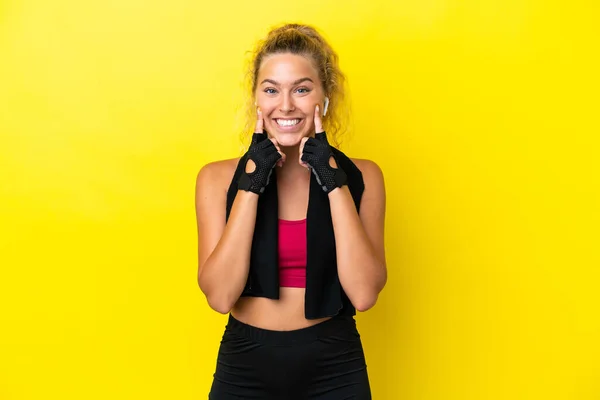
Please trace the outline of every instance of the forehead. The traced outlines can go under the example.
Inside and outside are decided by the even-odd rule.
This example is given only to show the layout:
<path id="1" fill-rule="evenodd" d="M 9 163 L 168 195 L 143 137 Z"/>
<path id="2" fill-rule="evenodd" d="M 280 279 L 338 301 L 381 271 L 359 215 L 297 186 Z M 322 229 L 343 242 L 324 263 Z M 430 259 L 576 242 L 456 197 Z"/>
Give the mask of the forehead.
<path id="1" fill-rule="evenodd" d="M 263 79 L 270 78 L 282 82 L 295 80 L 304 77 L 312 78 L 315 83 L 318 78 L 318 72 L 315 68 L 311 60 L 303 56 L 289 53 L 275 54 L 267 56 L 263 61 L 259 69 L 258 80 L 259 84 Z"/>

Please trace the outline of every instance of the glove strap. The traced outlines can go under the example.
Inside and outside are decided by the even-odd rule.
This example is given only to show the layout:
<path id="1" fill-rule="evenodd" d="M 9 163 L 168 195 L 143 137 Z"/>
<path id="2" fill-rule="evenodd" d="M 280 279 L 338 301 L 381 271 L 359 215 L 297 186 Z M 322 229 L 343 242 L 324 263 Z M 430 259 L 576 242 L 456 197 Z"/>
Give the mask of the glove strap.
<path id="1" fill-rule="evenodd" d="M 337 188 L 339 188 L 345 185 L 347 185 L 347 175 L 344 170 L 339 167 L 339 165 L 338 164 L 338 168 L 335 169 L 334 180 Z M 332 188 L 328 193 L 332 190 L 336 188 Z"/>

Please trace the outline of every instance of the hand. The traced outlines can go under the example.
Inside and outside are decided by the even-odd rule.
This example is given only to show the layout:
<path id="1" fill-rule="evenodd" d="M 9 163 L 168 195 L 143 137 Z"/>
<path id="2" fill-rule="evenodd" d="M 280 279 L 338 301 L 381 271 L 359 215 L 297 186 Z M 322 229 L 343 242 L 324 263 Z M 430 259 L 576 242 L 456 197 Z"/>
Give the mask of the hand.
<path id="1" fill-rule="evenodd" d="M 258 194 L 263 193 L 269 182 L 273 169 L 277 165 L 282 166 L 285 159 L 285 155 L 280 149 L 275 139 L 269 139 L 264 131 L 264 123 L 260 109 L 258 107 L 257 112 L 257 120 L 255 132 L 252 137 L 251 143 L 247 152 L 247 160 L 244 172 L 240 176 L 238 182 L 238 189 Z"/>
<path id="2" fill-rule="evenodd" d="M 315 125 L 315 137 L 302 138 L 300 149 L 300 163 L 311 170 L 324 191 L 328 193 L 339 187 L 341 187 L 347 184 L 347 177 L 344 171 L 338 166 L 326 136 L 326 132 L 323 130 L 319 106 L 317 105 L 315 109 L 314 121 Z"/>

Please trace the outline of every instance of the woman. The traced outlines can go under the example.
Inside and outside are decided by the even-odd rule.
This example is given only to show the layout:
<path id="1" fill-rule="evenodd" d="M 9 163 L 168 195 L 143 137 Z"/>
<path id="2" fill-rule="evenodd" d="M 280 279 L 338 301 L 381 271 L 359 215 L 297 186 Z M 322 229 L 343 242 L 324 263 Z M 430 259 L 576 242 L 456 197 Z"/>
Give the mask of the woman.
<path id="1" fill-rule="evenodd" d="M 210 399 L 371 399 L 363 349 L 353 315 L 373 307 L 387 280 L 384 246 L 385 193 L 382 172 L 374 162 L 349 158 L 329 143 L 328 138 L 339 131 L 344 79 L 338 65 L 337 55 L 315 29 L 304 25 L 288 24 L 270 32 L 257 48 L 250 73 L 255 128 L 248 151 L 240 158 L 209 163 L 199 171 L 196 186 L 196 207 L 199 236 L 199 261 L 198 282 L 211 308 L 223 314 L 230 313 L 219 351 Z"/>

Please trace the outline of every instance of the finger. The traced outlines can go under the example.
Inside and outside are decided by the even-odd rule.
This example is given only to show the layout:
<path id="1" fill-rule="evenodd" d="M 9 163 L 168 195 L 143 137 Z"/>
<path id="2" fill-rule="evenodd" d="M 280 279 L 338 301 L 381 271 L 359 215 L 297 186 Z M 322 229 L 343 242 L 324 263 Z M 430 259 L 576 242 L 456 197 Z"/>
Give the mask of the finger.
<path id="1" fill-rule="evenodd" d="M 312 147 L 316 146 L 318 142 L 317 142 L 315 138 L 309 136 L 305 142 L 304 147 Z M 319 135 L 321 134 L 316 134 Z"/>
<path id="2" fill-rule="evenodd" d="M 303 166 L 308 167 L 306 168 L 310 167 L 311 156 L 308 154 L 303 154 L 301 157 L 300 162 Z"/>
<path id="3" fill-rule="evenodd" d="M 309 137 L 305 137 L 301 139 L 301 142 L 299 148 L 299 155 L 298 160 L 301 166 L 308 167 L 306 163 L 302 160 L 304 151 L 305 145 L 308 141 L 311 138 Z"/>
<path id="4" fill-rule="evenodd" d="M 270 138 L 270 139 L 274 146 L 281 155 L 282 153 L 282 157 L 285 157 L 285 153 L 283 153 L 278 143 L 275 138 Z"/>
<path id="5" fill-rule="evenodd" d="M 314 154 L 315 152 L 315 148 L 311 146 L 305 146 L 303 153 L 304 154 Z"/>
<path id="6" fill-rule="evenodd" d="M 300 155 L 302 154 L 304 147 L 307 142 L 309 138 L 310 137 L 306 137 L 302 138 L 300 143 L 299 150 Z"/>
<path id="7" fill-rule="evenodd" d="M 280 167 L 282 167 L 284 162 L 286 161 L 286 156 L 284 152 L 282 151 L 281 150 L 278 143 L 275 138 L 270 138 L 271 141 L 275 147 L 277 151 L 281 156 L 281 158 L 277 163 L 276 165 Z"/>
<path id="8" fill-rule="evenodd" d="M 264 130 L 264 122 L 262 114 L 262 112 L 260 109 L 260 107 L 257 107 L 257 118 L 255 130 L 255 133 L 263 134 Z"/>
<path id="9" fill-rule="evenodd" d="M 315 139 L 322 142 L 328 142 L 325 131 L 318 133 L 315 135 Z"/>
<path id="10" fill-rule="evenodd" d="M 272 158 L 274 165 L 275 166 L 282 167 L 283 165 L 285 154 L 280 151 L 274 146 L 273 145 L 273 150 L 275 150 L 271 153 L 270 157 L 274 157 Z"/>
<path id="11" fill-rule="evenodd" d="M 321 117 L 320 110 L 320 106 L 317 104 L 315 108 L 314 118 L 315 132 L 315 133 L 319 133 L 323 132 L 322 120 Z"/>
<path id="12" fill-rule="evenodd" d="M 272 165 L 272 167 L 279 166 L 281 162 L 281 156 L 279 153 L 275 152 L 268 158 L 269 165 Z"/>

